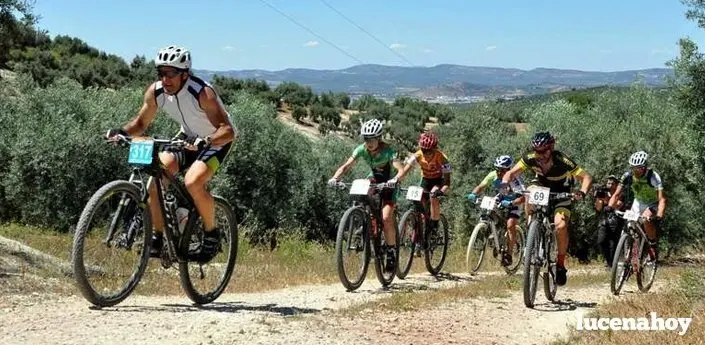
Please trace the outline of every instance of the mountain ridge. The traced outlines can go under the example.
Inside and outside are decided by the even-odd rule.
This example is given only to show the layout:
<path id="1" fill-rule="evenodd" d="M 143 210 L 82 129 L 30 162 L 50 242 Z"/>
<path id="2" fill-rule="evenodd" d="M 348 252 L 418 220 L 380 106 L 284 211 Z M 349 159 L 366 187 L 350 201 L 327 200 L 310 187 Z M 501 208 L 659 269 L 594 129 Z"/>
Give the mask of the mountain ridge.
<path id="1" fill-rule="evenodd" d="M 423 98 L 432 94 L 436 97 L 483 97 L 501 90 L 513 95 L 524 95 L 549 92 L 555 89 L 583 88 L 607 85 L 616 86 L 626 86 L 638 81 L 650 86 L 665 86 L 667 77 L 673 75 L 673 70 L 668 68 L 653 68 L 624 70 L 607 72 L 539 67 L 527 70 L 516 68 L 459 65 L 455 64 L 440 64 L 433 66 L 395 66 L 376 64 L 360 64 L 341 69 L 290 68 L 273 71 L 261 69 L 231 70 L 223 71 L 197 70 L 193 72 L 209 81 L 216 75 L 245 79 L 253 78 L 267 81 L 270 85 L 275 86 L 281 82 L 290 81 L 309 86 L 317 93 L 330 91 L 357 94 L 369 93 L 386 96 L 408 95 Z M 446 94 L 442 89 L 449 89 Z"/>

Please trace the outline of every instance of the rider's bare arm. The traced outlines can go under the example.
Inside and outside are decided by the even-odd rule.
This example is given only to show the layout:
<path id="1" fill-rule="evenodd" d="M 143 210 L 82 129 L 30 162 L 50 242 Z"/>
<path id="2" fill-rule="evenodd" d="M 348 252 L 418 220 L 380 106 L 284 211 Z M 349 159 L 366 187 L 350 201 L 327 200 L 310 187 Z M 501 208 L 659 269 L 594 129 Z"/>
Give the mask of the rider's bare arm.
<path id="1" fill-rule="evenodd" d="M 617 201 L 620 200 L 623 189 L 623 184 L 620 183 L 617 187 L 614 194 L 611 197 L 608 203 L 608 207 L 615 208 L 616 205 L 617 207 Z"/>
<path id="2" fill-rule="evenodd" d="M 514 165 L 508 172 L 503 175 L 502 182 L 503 184 L 507 184 L 522 173 L 526 166 L 524 165 L 522 161 L 520 161 L 520 162 Z"/>
<path id="3" fill-rule="evenodd" d="M 477 185 L 472 191 L 473 194 L 478 195 L 484 190 L 485 186 L 481 184 L 479 185 Z"/>
<path id="4" fill-rule="evenodd" d="M 213 90 L 209 87 L 204 87 L 199 95 L 199 104 L 206 114 L 210 122 L 217 130 L 211 137 L 211 145 L 216 146 L 222 146 L 234 140 L 236 136 L 235 130 L 230 122 L 226 112 L 222 104 L 218 100 L 217 96 Z"/>
<path id="5" fill-rule="evenodd" d="M 663 189 L 661 189 L 657 191 L 658 199 L 658 203 L 657 216 L 663 218 L 665 213 L 666 205 L 666 198 Z"/>
<path id="6" fill-rule="evenodd" d="M 584 170 L 581 169 L 579 173 L 574 176 L 581 181 L 581 192 L 586 196 L 592 184 L 592 176 Z"/>
<path id="7" fill-rule="evenodd" d="M 409 160 L 408 158 L 402 168 L 397 170 L 397 174 L 395 177 L 398 181 L 402 181 L 409 171 L 414 167 L 412 159 L 410 158 Z"/>
<path id="8" fill-rule="evenodd" d="M 341 176 L 346 174 L 353 165 L 355 162 L 355 158 L 351 157 L 346 161 L 346 162 L 337 169 L 333 177 L 334 179 L 339 180 Z"/>
<path id="9" fill-rule="evenodd" d="M 448 190 L 451 182 L 451 173 L 449 172 L 447 172 L 443 174 L 443 185 L 441 188 L 441 192 L 445 193 L 443 194 L 447 193 Z"/>
<path id="10" fill-rule="evenodd" d="M 137 116 L 127 123 L 122 129 L 131 136 L 139 136 L 145 131 L 154 119 L 158 109 L 154 92 L 155 83 L 152 83 L 145 91 L 143 99 L 143 104 L 139 111 Z"/>
<path id="11" fill-rule="evenodd" d="M 392 162 L 392 164 L 396 170 L 397 171 L 397 175 L 394 177 L 398 177 L 396 181 L 400 181 L 401 177 L 400 178 L 400 173 L 406 168 L 403 163 L 399 160 L 398 159 L 394 159 Z"/>

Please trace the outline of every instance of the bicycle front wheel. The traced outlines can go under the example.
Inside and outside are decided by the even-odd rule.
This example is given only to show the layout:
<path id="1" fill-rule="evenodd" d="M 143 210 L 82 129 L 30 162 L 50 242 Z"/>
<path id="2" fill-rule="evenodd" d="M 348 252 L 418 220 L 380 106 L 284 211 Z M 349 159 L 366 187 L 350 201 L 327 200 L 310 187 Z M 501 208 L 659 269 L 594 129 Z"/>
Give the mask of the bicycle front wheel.
<path id="1" fill-rule="evenodd" d="M 364 281 L 369 266 L 370 254 L 369 232 L 368 231 L 370 219 L 367 213 L 362 208 L 354 206 L 348 209 L 343 215 L 339 224 L 336 240 L 336 263 L 338 275 L 341 282 L 347 291 L 353 291 L 359 288 Z"/>
<path id="2" fill-rule="evenodd" d="M 80 292 L 86 300 L 98 307 L 107 307 L 115 305 L 127 298 L 137 285 L 145 271 L 148 261 L 152 226 L 150 209 L 141 202 L 141 191 L 135 184 L 121 179 L 104 185 L 92 195 L 82 212 L 75 231 L 72 248 L 72 265 L 74 277 Z M 132 204 L 131 208 L 125 206 Z"/>
<path id="3" fill-rule="evenodd" d="M 618 243 L 612 263 L 610 287 L 611 291 L 614 295 L 619 295 L 620 292 L 624 284 L 629 278 L 631 274 L 631 257 L 633 241 L 631 236 L 627 233 L 623 232 Z"/>
<path id="4" fill-rule="evenodd" d="M 466 252 L 466 266 L 469 272 L 474 275 L 480 268 L 483 262 L 487 247 L 487 234 L 489 230 L 488 224 L 486 222 L 482 221 L 475 226 L 469 240 Z"/>
<path id="5" fill-rule="evenodd" d="M 536 219 L 532 219 L 527 237 L 526 248 L 524 258 L 523 287 L 523 294 L 524 302 L 526 307 L 533 308 L 536 296 L 538 279 L 541 265 L 541 260 L 539 256 L 540 242 L 541 241 L 540 232 L 542 229 L 541 225 Z"/>

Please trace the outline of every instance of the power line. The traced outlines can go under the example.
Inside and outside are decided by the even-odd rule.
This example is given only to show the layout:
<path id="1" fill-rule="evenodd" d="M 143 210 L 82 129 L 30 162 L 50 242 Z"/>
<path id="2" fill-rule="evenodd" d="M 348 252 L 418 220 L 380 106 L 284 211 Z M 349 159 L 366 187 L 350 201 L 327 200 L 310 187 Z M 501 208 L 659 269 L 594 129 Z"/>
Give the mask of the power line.
<path id="1" fill-rule="evenodd" d="M 320 1 L 347 21 L 369 36 L 377 42 L 396 55 L 413 67 L 416 65 L 403 55 L 398 52 L 390 47 L 380 40 L 375 36 L 353 21 L 348 17 L 335 8 L 324 0 L 320 0 Z"/>
<path id="2" fill-rule="evenodd" d="M 359 59 L 343 49 L 336 45 L 302 24 L 290 16 L 280 10 L 266 1 L 264 0 L 260 0 L 260 1 L 280 14 L 288 19 L 292 22 L 310 33 L 319 39 L 327 43 L 335 48 L 339 51 L 361 64 L 366 64 Z"/>

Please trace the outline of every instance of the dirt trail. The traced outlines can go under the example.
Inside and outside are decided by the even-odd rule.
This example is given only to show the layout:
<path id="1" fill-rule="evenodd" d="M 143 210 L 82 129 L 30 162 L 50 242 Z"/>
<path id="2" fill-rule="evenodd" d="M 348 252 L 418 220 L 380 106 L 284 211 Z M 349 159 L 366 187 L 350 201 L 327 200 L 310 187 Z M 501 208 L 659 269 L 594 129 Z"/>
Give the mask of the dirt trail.
<path id="1" fill-rule="evenodd" d="M 559 304 L 546 304 L 541 291 L 537 297 L 536 311 L 523 307 L 520 291 L 507 298 L 481 298 L 441 306 L 422 311 L 398 312 L 369 311 L 352 318 L 330 314 L 331 311 L 385 297 L 399 290 L 422 290 L 446 288 L 483 278 L 470 278 L 463 274 L 451 276 L 456 279 L 437 280 L 426 274 L 409 276 L 405 281 L 395 281 L 390 291 L 381 290 L 378 282 L 372 277 L 356 292 L 348 293 L 338 284 L 294 287 L 286 289 L 259 293 L 222 295 L 216 303 L 201 307 L 194 307 L 185 296 L 154 297 L 132 296 L 116 307 L 93 311 L 81 296 L 57 297 L 41 294 L 4 296 L 0 304 L 0 338 L 3 344 L 243 344 L 445 344 L 542 344 L 567 333 L 566 324 L 573 325 L 577 315 L 610 298 L 608 286 L 571 287 L 570 283 L 558 292 Z M 630 284 L 626 289 L 627 294 L 635 290 Z"/>

